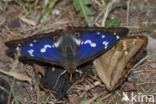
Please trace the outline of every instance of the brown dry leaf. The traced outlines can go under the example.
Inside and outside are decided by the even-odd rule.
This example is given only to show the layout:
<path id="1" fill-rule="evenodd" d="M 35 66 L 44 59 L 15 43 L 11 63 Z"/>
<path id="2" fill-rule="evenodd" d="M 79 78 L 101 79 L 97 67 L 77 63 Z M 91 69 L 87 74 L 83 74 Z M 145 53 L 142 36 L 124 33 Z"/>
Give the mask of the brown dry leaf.
<path id="1" fill-rule="evenodd" d="M 5 23 L 6 19 L 1 15 L 0 16 L 0 27 Z"/>
<path id="2" fill-rule="evenodd" d="M 125 82 L 121 89 L 126 92 L 133 91 L 137 91 L 137 86 L 135 81 L 127 81 L 129 82 Z"/>
<path id="3" fill-rule="evenodd" d="M 15 72 L 12 71 L 8 72 L 1 69 L 0 68 L 0 72 L 4 74 L 8 75 L 15 78 L 16 79 L 22 81 L 26 81 L 30 83 L 31 85 L 32 83 L 32 79 L 29 77 L 25 75 Z"/>
<path id="4" fill-rule="evenodd" d="M 0 61 L 5 62 L 11 62 L 12 59 L 6 55 L 6 52 L 7 48 L 4 43 L 2 39 L 0 37 Z"/>
<path id="5" fill-rule="evenodd" d="M 42 73 L 40 74 L 45 75 L 45 68 L 37 64 L 33 64 L 33 68 L 37 71 L 36 72 Z"/>
<path id="6" fill-rule="evenodd" d="M 69 96 L 68 97 L 71 104 L 79 104 L 80 102 L 80 101 L 84 100 L 84 97 L 78 96 L 77 94 L 73 94 Z"/>
<path id="7" fill-rule="evenodd" d="M 30 25 L 34 26 L 38 25 L 36 24 L 38 23 L 33 20 L 31 20 L 23 16 L 22 16 L 20 17 L 19 17 L 22 21 Z"/>

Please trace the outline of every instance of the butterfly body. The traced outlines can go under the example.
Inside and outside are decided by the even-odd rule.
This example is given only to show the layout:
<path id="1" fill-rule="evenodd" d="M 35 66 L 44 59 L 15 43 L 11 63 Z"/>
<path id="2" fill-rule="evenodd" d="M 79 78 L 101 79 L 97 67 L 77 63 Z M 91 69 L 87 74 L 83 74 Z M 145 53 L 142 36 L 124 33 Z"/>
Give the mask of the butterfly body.
<path id="1" fill-rule="evenodd" d="M 23 39 L 15 40 L 7 42 L 6 44 L 10 49 L 14 49 L 19 50 L 21 54 L 30 58 L 39 60 L 45 62 L 64 67 L 68 72 L 73 73 L 76 68 L 85 63 L 92 60 L 101 55 L 118 42 L 120 38 L 125 37 L 129 29 L 125 28 L 77 28 L 70 27 L 59 31 L 37 35 Z"/>
<path id="2" fill-rule="evenodd" d="M 74 40 L 79 41 L 73 34 L 70 30 L 69 32 L 66 32 L 61 35 L 58 40 L 59 42 L 60 40 L 60 45 L 58 45 L 58 49 L 62 56 L 60 60 L 60 64 L 66 69 L 71 72 L 75 72 L 74 71 L 78 65 L 78 63 L 80 63 L 77 55 L 77 51 L 79 47 L 79 44 L 81 43 L 75 42 L 76 41 Z"/>

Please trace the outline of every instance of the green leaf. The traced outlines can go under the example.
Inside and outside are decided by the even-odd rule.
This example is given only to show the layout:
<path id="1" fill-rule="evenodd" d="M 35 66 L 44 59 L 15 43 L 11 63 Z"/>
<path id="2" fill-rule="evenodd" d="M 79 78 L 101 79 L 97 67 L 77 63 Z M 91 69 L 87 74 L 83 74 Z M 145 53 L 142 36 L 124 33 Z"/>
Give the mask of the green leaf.
<path id="1" fill-rule="evenodd" d="M 79 102 L 81 103 L 79 104 L 86 104 L 88 100 L 83 100 Z"/>
<path id="2" fill-rule="evenodd" d="M 43 104 L 48 104 L 49 97 L 48 96 Z"/>
<path id="3" fill-rule="evenodd" d="M 117 17 L 113 19 L 111 19 L 106 21 L 105 27 L 119 27 L 120 23 L 120 19 L 121 18 Z"/>
<path id="4" fill-rule="evenodd" d="M 98 104 L 104 104 L 101 98 L 98 98 L 97 101 Z"/>
<path id="5" fill-rule="evenodd" d="M 29 1 L 25 0 L 19 0 L 19 3 L 23 5 L 24 7 L 30 11 L 32 10 L 31 6 Z"/>
<path id="6" fill-rule="evenodd" d="M 80 6 L 78 0 L 73 0 L 73 4 L 77 12 L 80 11 Z"/>
<path id="7" fill-rule="evenodd" d="M 44 21 L 52 10 L 52 9 L 57 1 L 58 0 L 50 0 L 46 6 L 46 7 L 43 12 L 42 11 L 40 18 L 42 19 L 39 21 Z"/>
<path id="8" fill-rule="evenodd" d="M 92 103 L 94 104 L 104 104 L 101 98 L 97 98 L 99 99 L 95 99 L 97 100 Z"/>
<path id="9" fill-rule="evenodd" d="M 31 7 L 32 8 L 33 8 L 38 4 L 39 0 L 35 0 Z"/>
<path id="10" fill-rule="evenodd" d="M 13 97 L 14 102 L 15 100 L 15 104 L 19 104 L 19 103 L 15 95 L 14 91 L 12 91 Z"/>
<path id="11" fill-rule="evenodd" d="M 83 0 L 83 4 L 88 5 L 92 4 L 91 3 L 91 1 L 89 0 Z"/>
<path id="12" fill-rule="evenodd" d="M 87 16 L 88 15 L 91 15 L 92 12 L 91 11 L 88 7 L 84 7 L 86 11 Z M 83 17 L 84 17 L 84 16 L 83 12 L 80 12 L 80 16 Z"/>
<path id="13" fill-rule="evenodd" d="M 84 18 L 85 18 L 86 23 L 89 24 L 90 24 L 90 19 L 89 21 L 88 15 L 91 15 L 92 13 L 90 9 L 89 10 L 88 5 L 92 4 L 91 3 L 91 0 L 73 0 L 73 4 L 77 12 L 80 12 L 80 16 Z"/>

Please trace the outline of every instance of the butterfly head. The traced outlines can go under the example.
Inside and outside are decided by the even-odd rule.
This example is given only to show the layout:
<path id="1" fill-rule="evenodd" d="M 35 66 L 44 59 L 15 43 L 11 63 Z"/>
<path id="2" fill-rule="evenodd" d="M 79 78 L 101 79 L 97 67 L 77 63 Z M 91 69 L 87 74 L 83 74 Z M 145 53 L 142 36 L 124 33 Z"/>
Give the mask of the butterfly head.
<path id="1" fill-rule="evenodd" d="M 76 68 L 76 64 L 70 64 L 63 67 L 67 70 L 68 73 L 74 73 Z"/>

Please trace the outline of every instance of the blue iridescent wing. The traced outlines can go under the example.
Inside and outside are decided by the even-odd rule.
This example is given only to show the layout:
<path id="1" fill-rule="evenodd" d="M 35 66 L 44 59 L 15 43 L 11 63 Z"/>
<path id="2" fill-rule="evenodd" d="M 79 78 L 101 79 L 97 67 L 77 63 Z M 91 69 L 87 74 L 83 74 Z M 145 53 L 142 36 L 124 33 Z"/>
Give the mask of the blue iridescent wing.
<path id="1" fill-rule="evenodd" d="M 124 28 L 79 28 L 77 27 L 75 28 L 71 27 L 73 28 L 68 28 L 58 31 L 51 33 L 44 34 L 38 35 L 24 39 L 16 40 L 8 42 L 5 44 L 11 49 L 15 49 L 20 50 L 21 53 L 26 56 L 34 59 L 38 59 L 42 61 L 54 64 L 65 67 L 69 70 L 75 70 L 72 68 L 75 68 L 80 65 L 86 62 L 94 59 L 102 54 L 114 45 L 122 37 L 127 35 L 128 29 Z M 56 40 L 55 37 L 59 37 Z"/>
<path id="2" fill-rule="evenodd" d="M 19 50 L 21 54 L 30 58 L 34 59 L 38 59 L 42 61 L 44 61 L 50 63 L 57 64 L 61 64 L 59 63 L 60 61 L 61 55 L 57 48 L 56 48 L 59 43 L 59 39 L 55 39 L 58 35 L 59 37 L 60 32 L 53 32 L 55 33 L 50 33 L 37 35 L 24 39 L 15 40 L 7 42 L 6 44 L 9 48 Z"/>
<path id="3" fill-rule="evenodd" d="M 89 61 L 94 59 L 99 56 L 105 52 L 118 42 L 120 38 L 121 38 L 127 35 L 128 31 L 128 29 L 126 28 L 84 28 L 86 29 L 82 28 L 77 28 L 79 29 L 75 29 L 76 33 L 80 35 L 78 38 L 80 40 L 80 44 L 77 54 L 78 59 L 79 57 L 80 64 L 82 64 Z"/>

